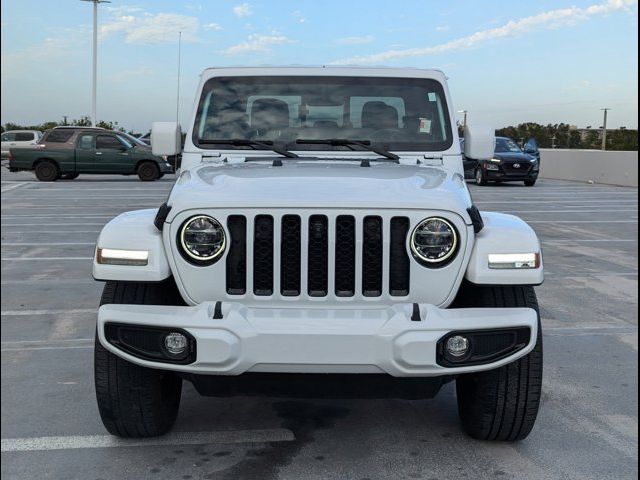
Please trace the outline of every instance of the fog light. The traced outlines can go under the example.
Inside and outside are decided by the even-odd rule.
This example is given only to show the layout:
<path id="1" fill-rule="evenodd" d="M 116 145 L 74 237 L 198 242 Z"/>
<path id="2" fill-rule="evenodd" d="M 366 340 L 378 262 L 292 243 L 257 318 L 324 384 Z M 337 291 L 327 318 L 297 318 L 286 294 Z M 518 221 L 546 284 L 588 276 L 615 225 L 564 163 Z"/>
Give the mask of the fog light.
<path id="1" fill-rule="evenodd" d="M 180 333 L 172 332 L 165 335 L 164 341 L 165 347 L 168 352 L 173 355 L 179 355 L 184 354 L 188 346 L 188 341 L 186 337 Z"/>
<path id="2" fill-rule="evenodd" d="M 457 358 L 463 357 L 469 350 L 469 342 L 467 338 L 463 336 L 459 335 L 455 335 L 446 340 L 446 352 L 451 356 Z"/>

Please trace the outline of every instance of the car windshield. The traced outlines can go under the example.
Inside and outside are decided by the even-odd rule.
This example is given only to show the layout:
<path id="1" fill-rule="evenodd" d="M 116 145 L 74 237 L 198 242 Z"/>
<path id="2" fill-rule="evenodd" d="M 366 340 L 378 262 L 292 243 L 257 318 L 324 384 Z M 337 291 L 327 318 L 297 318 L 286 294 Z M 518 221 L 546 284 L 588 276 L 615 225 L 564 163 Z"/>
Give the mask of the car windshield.
<path id="1" fill-rule="evenodd" d="M 129 134 L 123 132 L 119 134 L 121 135 L 127 139 L 128 141 L 134 145 L 139 146 L 148 147 L 148 145 L 142 141 Z"/>
<path id="2" fill-rule="evenodd" d="M 509 139 L 497 138 L 496 141 L 495 152 L 500 153 L 521 153 L 522 151 L 520 147 L 513 141 Z"/>
<path id="3" fill-rule="evenodd" d="M 363 150 L 362 145 L 352 144 L 345 140 L 369 141 L 371 145 L 378 145 L 387 150 L 406 151 L 441 151 L 450 148 L 453 139 L 450 119 L 442 84 L 431 79 L 360 77 L 291 77 L 269 76 L 265 77 L 220 77 L 210 79 L 205 85 L 199 102 L 192 139 L 197 147 L 213 149 L 248 149 L 245 143 L 236 140 L 269 141 L 291 150 Z M 230 144 L 228 140 L 235 140 L 236 145 Z"/>

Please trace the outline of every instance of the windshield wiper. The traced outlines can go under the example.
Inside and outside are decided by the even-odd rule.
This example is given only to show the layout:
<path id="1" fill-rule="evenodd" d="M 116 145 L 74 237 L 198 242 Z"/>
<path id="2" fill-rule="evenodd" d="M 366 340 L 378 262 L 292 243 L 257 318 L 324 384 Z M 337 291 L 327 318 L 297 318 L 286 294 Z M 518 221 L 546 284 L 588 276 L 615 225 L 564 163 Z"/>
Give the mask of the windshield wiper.
<path id="1" fill-rule="evenodd" d="M 365 149 L 392 160 L 399 161 L 399 156 L 386 150 L 380 146 L 371 145 L 371 142 L 367 140 L 358 140 L 335 138 L 331 139 L 321 139 L 317 140 L 313 139 L 300 139 L 296 140 L 296 144 L 324 144 L 332 146 L 344 146 L 348 147 L 356 145 L 365 148 Z"/>
<path id="2" fill-rule="evenodd" d="M 248 146 L 254 149 L 261 146 L 263 150 L 270 150 L 288 158 L 297 158 L 299 156 L 287 150 L 282 146 L 277 145 L 274 141 L 263 141 L 244 139 L 216 139 L 212 140 L 206 139 L 201 139 L 198 143 L 207 145 L 210 144 L 227 144 L 235 146 Z"/>

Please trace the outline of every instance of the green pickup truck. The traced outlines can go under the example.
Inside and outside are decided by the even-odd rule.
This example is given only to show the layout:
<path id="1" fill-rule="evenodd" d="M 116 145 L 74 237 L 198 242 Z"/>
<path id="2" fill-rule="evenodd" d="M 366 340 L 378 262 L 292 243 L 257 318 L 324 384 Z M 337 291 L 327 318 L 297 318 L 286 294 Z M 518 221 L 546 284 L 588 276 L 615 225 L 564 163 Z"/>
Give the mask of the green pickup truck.
<path id="1" fill-rule="evenodd" d="M 173 172 L 173 168 L 164 158 L 153 155 L 150 148 L 124 133 L 99 129 L 55 128 L 47 133 L 33 148 L 10 149 L 9 158 L 9 170 L 13 172 L 18 171 L 34 171 L 39 181 L 54 181 L 58 179 L 74 179 L 80 174 L 115 174 L 130 175 L 137 174 L 142 181 L 153 181 L 161 178 L 164 174 Z"/>

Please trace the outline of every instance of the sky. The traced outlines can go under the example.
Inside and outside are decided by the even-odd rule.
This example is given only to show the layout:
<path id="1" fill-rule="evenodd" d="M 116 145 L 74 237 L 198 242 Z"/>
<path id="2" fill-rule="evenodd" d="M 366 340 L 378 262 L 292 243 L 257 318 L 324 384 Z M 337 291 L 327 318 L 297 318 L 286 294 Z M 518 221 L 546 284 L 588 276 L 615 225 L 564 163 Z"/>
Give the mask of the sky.
<path id="1" fill-rule="evenodd" d="M 468 110 L 468 124 L 478 122 L 499 128 L 528 121 L 598 127 L 602 124 L 602 108 L 609 107 L 608 127 L 638 128 L 638 0 L 565 0 L 549 1 L 405 0 L 392 2 L 381 0 L 268 0 L 228 1 L 114 0 L 99 5 L 98 82 L 98 118 L 138 132 L 148 131 L 153 121 L 175 121 L 178 77 L 178 35 L 182 31 L 179 117 L 184 129 L 191 115 L 200 73 L 209 66 L 262 65 L 377 65 L 442 69 L 448 75 L 454 110 Z M 79 118 L 91 112 L 91 66 L 92 4 L 78 0 L 2 0 L 1 5 L 1 123 L 35 124 L 50 120 Z"/>

